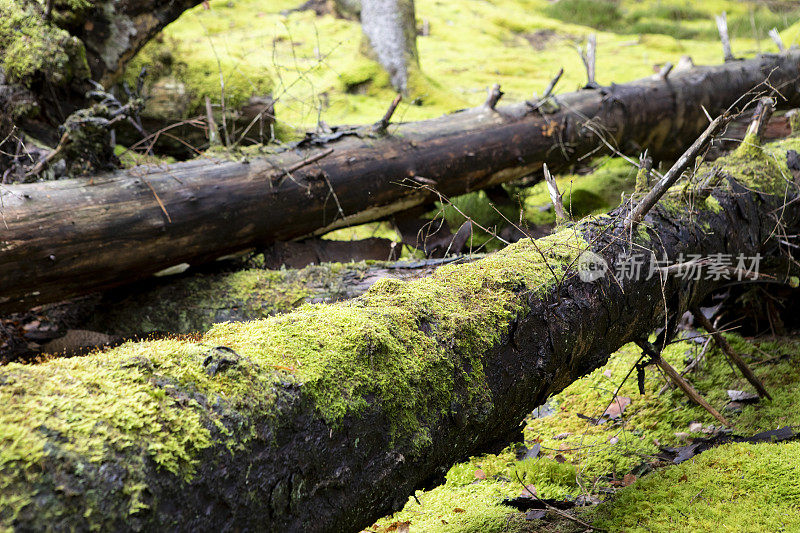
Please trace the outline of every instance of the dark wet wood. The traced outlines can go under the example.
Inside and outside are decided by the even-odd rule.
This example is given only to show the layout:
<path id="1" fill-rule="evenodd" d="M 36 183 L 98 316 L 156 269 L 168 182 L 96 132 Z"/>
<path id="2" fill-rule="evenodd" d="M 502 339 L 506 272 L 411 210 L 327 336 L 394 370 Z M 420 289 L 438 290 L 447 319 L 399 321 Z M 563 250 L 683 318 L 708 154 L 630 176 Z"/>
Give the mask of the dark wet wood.
<path id="1" fill-rule="evenodd" d="M 656 160 L 676 157 L 709 123 L 700 105 L 716 116 L 754 87 L 767 90 L 761 83 L 768 77 L 792 106 L 800 101 L 798 87 L 800 51 L 779 55 L 674 73 L 666 80 L 656 76 L 626 84 L 556 96 L 558 107 L 545 114 L 526 103 L 489 110 L 482 107 L 423 122 L 389 125 L 386 135 L 377 135 L 372 128 L 345 130 L 313 139 L 282 153 L 248 160 L 224 161 L 205 158 L 163 167 L 140 167 L 96 177 L 0 187 L 0 311 L 6 312 L 128 283 L 181 263 L 199 264 L 242 249 L 323 233 L 338 228 L 379 219 L 435 199 L 434 188 L 448 197 L 484 188 L 540 171 L 544 162 L 556 172 L 601 146 L 597 132 L 602 131 L 606 142 L 633 153 L 647 147 Z M 330 154 L 300 168 L 295 165 L 328 150 Z"/>

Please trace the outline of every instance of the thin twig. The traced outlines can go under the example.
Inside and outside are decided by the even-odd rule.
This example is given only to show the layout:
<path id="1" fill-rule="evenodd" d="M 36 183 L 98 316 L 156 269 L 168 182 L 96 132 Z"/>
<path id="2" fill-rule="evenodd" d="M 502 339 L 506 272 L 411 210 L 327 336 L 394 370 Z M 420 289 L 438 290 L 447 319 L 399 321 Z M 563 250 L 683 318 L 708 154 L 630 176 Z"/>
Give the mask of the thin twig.
<path id="1" fill-rule="evenodd" d="M 391 118 L 402 99 L 402 94 L 397 94 L 390 105 L 385 114 L 378 123 L 374 124 L 374 129 L 377 133 L 381 133 L 385 132 L 388 127 L 390 123 Z"/>
<path id="2" fill-rule="evenodd" d="M 49 165 L 51 161 L 59 155 L 69 141 L 69 134 L 66 130 L 62 135 L 56 148 L 47 154 L 47 156 L 36 164 L 26 175 L 28 177 L 37 175 Z"/>
<path id="3" fill-rule="evenodd" d="M 596 34 L 592 34 L 588 37 L 586 49 L 579 49 L 580 55 L 585 67 L 587 75 L 587 88 L 593 88 L 597 86 L 595 78 L 596 70 L 596 56 L 597 38 Z"/>
<path id="4" fill-rule="evenodd" d="M 636 343 L 643 351 L 649 355 L 662 371 L 696 403 L 702 407 L 721 423 L 729 428 L 733 426 L 694 389 L 694 387 L 687 381 L 668 363 L 663 358 L 658 350 L 651 344 L 645 340 L 641 340 Z"/>
<path id="5" fill-rule="evenodd" d="M 753 136 L 757 139 L 760 140 L 773 112 L 775 105 L 775 99 L 768 97 L 760 99 L 755 109 L 753 117 L 746 133 L 746 137 Z"/>
<path id="6" fill-rule="evenodd" d="M 561 68 L 556 75 L 550 82 L 540 100 L 545 100 L 551 96 L 557 84 L 563 75 L 565 69 Z"/>
<path id="7" fill-rule="evenodd" d="M 716 118 L 690 147 L 675 163 L 648 194 L 632 210 L 626 221 L 625 233 L 631 231 L 634 226 L 639 223 L 650 210 L 679 178 L 685 169 L 694 162 L 699 154 L 712 139 L 714 134 L 722 128 L 730 119 L 730 115 L 724 114 Z"/>
<path id="8" fill-rule="evenodd" d="M 148 181 L 141 177 L 140 178 L 143 183 L 149 188 L 161 209 L 167 218 L 168 222 L 172 223 L 171 218 L 165 207 L 165 206 L 153 187 Z"/>
<path id="9" fill-rule="evenodd" d="M 525 492 L 545 506 L 545 508 L 565 518 L 593 531 L 606 531 L 600 528 L 597 528 L 549 504 L 543 500 L 537 495 L 530 490 L 528 488 L 521 479 L 517 470 L 515 470 L 515 476 L 520 484 L 524 487 Z"/>
<path id="10" fill-rule="evenodd" d="M 763 383 L 753 372 L 751 369 L 738 353 L 736 353 L 727 341 L 698 308 L 695 308 L 691 310 L 695 319 L 705 330 L 711 334 L 716 344 L 721 350 L 739 369 L 745 377 L 756 389 L 761 397 L 765 397 L 772 400 Z"/>
<path id="11" fill-rule="evenodd" d="M 296 171 L 308 165 L 320 160 L 334 152 L 334 148 L 329 148 L 328 150 L 316 154 L 298 162 L 289 167 L 284 171 L 287 173 L 291 173 Z"/>
<path id="12" fill-rule="evenodd" d="M 674 67 L 673 63 L 669 62 L 667 62 L 661 69 L 658 75 L 658 77 L 664 80 L 667 80 L 669 75 L 673 69 Z"/>

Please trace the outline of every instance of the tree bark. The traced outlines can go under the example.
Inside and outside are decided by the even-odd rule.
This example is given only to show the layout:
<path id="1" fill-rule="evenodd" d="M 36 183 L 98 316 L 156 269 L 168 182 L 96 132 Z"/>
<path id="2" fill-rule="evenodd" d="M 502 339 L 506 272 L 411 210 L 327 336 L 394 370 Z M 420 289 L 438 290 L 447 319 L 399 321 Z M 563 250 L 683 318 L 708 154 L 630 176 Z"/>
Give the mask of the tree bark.
<path id="1" fill-rule="evenodd" d="M 409 87 L 409 75 L 413 69 L 418 69 L 419 63 L 416 42 L 417 35 L 414 0 L 361 0 L 360 18 L 364 39 L 363 48 L 366 56 L 378 61 L 389 74 L 392 86 L 400 93 L 407 94 Z"/>
<path id="2" fill-rule="evenodd" d="M 648 148 L 655 159 L 673 157 L 708 124 L 703 108 L 715 115 L 739 100 L 742 94 L 756 87 L 761 91 L 765 79 L 780 90 L 786 106 L 799 103 L 800 51 L 672 74 L 667 80 L 657 77 L 596 90 L 585 90 L 557 97 L 558 108 L 546 113 L 522 103 L 493 110 L 482 107 L 423 122 L 393 125 L 382 135 L 369 128 L 339 131 L 320 137 L 310 137 L 295 148 L 267 157 L 239 161 L 203 159 L 162 167 L 143 167 L 90 178 L 0 187 L 0 271 L 0 311 L 9 312 L 127 283 L 181 263 L 200 264 L 243 249 L 327 232 L 333 229 L 376 220 L 439 198 L 435 191 L 450 197 L 488 187 L 540 171 L 544 162 L 555 171 L 605 147 L 595 132 L 602 131 L 604 141 L 630 152 Z"/>
<path id="3" fill-rule="evenodd" d="M 85 93 L 92 88 L 87 82 L 92 79 L 107 87 L 118 81 L 126 64 L 150 39 L 187 9 L 199 4 L 202 0 L 176 0 L 167 2 L 160 0 L 128 1 L 95 0 L 83 3 L 49 2 L 52 9 L 49 13 L 43 4 L 34 0 L 14 0 L 0 8 L 0 17 L 14 21 L 10 34 L 0 35 L 0 92 L 0 147 L 12 123 L 36 139 L 55 146 L 59 137 L 57 128 L 69 114 L 88 105 Z"/>
<path id="4" fill-rule="evenodd" d="M 441 267 L 431 276 L 413 281 L 384 280 L 353 301 L 325 306 L 309 306 L 288 315 L 262 321 L 217 326 L 198 341 L 162 341 L 126 345 L 89 358 L 52 360 L 39 365 L 11 365 L 0 369 L 0 420 L 6 460 L 0 465 L 0 485 L 15 496 L 0 511 L 2 525 L 28 531 L 49 528 L 200 531 L 240 530 L 279 531 L 356 531 L 403 505 L 413 490 L 441 477 L 455 461 L 503 446 L 519 436 L 520 421 L 537 405 L 606 361 L 609 354 L 695 306 L 729 280 L 673 276 L 675 269 L 652 263 L 652 256 L 683 264 L 689 254 L 762 256 L 761 269 L 785 275 L 788 261 L 774 229 L 779 221 L 783 236 L 800 232 L 800 205 L 788 162 L 799 141 L 772 146 L 763 154 L 757 140 L 749 139 L 736 154 L 701 170 L 699 180 L 681 184 L 649 212 L 631 239 L 623 227 L 631 209 L 625 204 L 605 217 L 587 219 L 536 241 L 524 240 L 475 263 Z M 641 257 L 642 275 L 584 277 L 580 264 L 606 262 L 610 271 Z M 725 181 L 709 190 L 691 184 L 712 184 L 708 176 L 724 176 Z M 656 276 L 643 275 L 656 266 Z"/>

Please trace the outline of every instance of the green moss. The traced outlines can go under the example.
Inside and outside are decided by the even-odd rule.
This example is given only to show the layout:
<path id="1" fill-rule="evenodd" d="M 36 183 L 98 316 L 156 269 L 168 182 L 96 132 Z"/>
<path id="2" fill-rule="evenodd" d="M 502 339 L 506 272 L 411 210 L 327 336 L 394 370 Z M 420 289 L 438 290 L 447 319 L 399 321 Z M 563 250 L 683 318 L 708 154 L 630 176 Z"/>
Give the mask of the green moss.
<path id="1" fill-rule="evenodd" d="M 10 81 L 19 83 L 30 84 L 35 76 L 39 76 L 56 85 L 61 85 L 75 77 L 87 77 L 89 72 L 82 43 L 64 30 L 43 20 L 39 5 L 28 1 L 0 0 L 0 66 Z M 85 7 L 83 3 L 79 2 L 70 8 Z"/>
<path id="2" fill-rule="evenodd" d="M 581 218 L 590 214 L 600 214 L 618 205 L 624 192 L 634 192 L 637 169 L 623 158 L 602 158 L 593 173 L 585 175 L 569 175 L 556 177 L 556 181 L 563 198 L 565 209 L 575 218 Z M 539 225 L 555 222 L 555 214 L 552 208 L 542 212 L 542 207 L 552 204 L 546 184 L 541 182 L 526 191 L 524 195 L 525 219 Z"/>
<path id="3" fill-rule="evenodd" d="M 141 65 L 150 65 L 153 83 L 172 72 L 197 102 L 207 93 L 216 105 L 220 101 L 219 61 L 231 103 L 271 89 L 276 96 L 281 135 L 290 135 L 290 127 L 315 128 L 319 118 L 329 124 L 373 123 L 381 117 L 395 94 L 380 68 L 358 55 L 363 36 L 358 21 L 338 19 L 330 15 L 316 16 L 312 11 L 284 12 L 298 6 L 293 0 L 282 0 L 265 4 L 256 0 L 212 0 L 207 10 L 201 6 L 189 11 L 164 31 L 161 41 L 149 44 L 128 70 L 129 80 L 137 76 Z M 576 23 L 571 13 L 564 22 L 547 11 L 561 6 L 544 0 L 497 0 L 493 2 L 442 2 L 427 0 L 416 2 L 417 19 L 428 22 L 430 33 L 417 39 L 421 69 L 411 73 L 410 94 L 394 115 L 397 120 L 420 120 L 484 102 L 486 88 L 500 82 L 505 93 L 503 102 L 520 102 L 543 90 L 560 64 L 566 69 L 558 90 L 569 91 L 584 83 L 584 71 L 573 44 L 595 29 Z M 613 31 L 598 32 L 599 47 L 606 52 L 597 56 L 601 83 L 623 82 L 651 75 L 654 64 L 675 63 L 689 49 L 698 64 L 720 63 L 722 59 L 711 15 L 727 10 L 730 22 L 749 21 L 751 7 L 758 28 L 773 22 L 769 10 L 751 3 L 718 0 L 689 7 L 683 2 L 656 0 L 618 2 L 619 10 L 627 15 Z M 735 42 L 737 54 L 753 54 L 759 49 L 750 29 Z M 648 35 L 688 27 L 695 36 L 693 40 L 677 39 L 675 35 Z M 672 26 L 632 29 L 633 24 L 643 24 L 645 12 L 655 13 L 649 20 Z M 606 18 L 608 9 L 599 14 Z"/>
<path id="4" fill-rule="evenodd" d="M 706 198 L 705 202 L 705 206 L 713 212 L 718 213 L 722 211 L 722 207 L 719 202 L 715 197 L 710 195 Z"/>
<path id="5" fill-rule="evenodd" d="M 334 305 L 304 305 L 292 314 L 254 322 L 216 325 L 205 337 L 206 341 L 229 346 L 260 364 L 291 368 L 294 376 L 305 384 L 303 389 L 329 423 L 338 424 L 347 414 L 360 412 L 369 406 L 368 398 L 374 395 L 389 415 L 396 434 L 410 436 L 418 447 L 428 439 L 425 425 L 450 408 L 456 390 L 463 390 L 466 396 L 459 401 L 482 402 L 487 400 L 480 354 L 498 340 L 511 316 L 524 311 L 515 296 L 518 290 L 543 291 L 557 281 L 531 242 L 525 240 L 483 260 L 466 265 L 440 267 L 432 276 L 409 282 L 387 279 L 377 282 L 362 298 Z M 564 231 L 536 243 L 558 273 L 562 272 L 586 246 L 582 239 L 571 232 Z M 427 391 L 423 397 L 417 391 Z"/>
<path id="6" fill-rule="evenodd" d="M 573 383 L 547 403 L 555 410 L 549 417 L 528 419 L 525 431 L 525 446 L 540 445 L 539 459 L 516 461 L 516 443 L 497 455 L 483 455 L 453 466 L 446 476 L 446 483 L 429 492 L 417 491 L 422 507 L 411 498 L 403 511 L 378 523 L 411 520 L 412 531 L 473 531 L 473 524 L 484 524 L 485 531 L 504 531 L 500 516 L 514 523 L 514 509 L 500 505 L 503 498 L 521 494 L 518 474 L 543 497 L 565 497 L 608 489 L 611 477 L 619 479 L 656 453 L 661 445 L 685 445 L 685 439 L 706 434 L 690 432 L 689 424 L 699 421 L 705 429 L 717 423 L 708 413 L 688 400 L 680 391 L 671 390 L 659 396 L 664 381 L 657 372 L 647 370 L 644 395 L 639 394 L 634 373 L 622 387 L 618 395 L 632 399 L 621 420 L 596 425 L 578 416 L 599 417 L 611 402 L 613 393 L 641 354 L 631 343 L 615 353 L 604 367 Z M 634 485 L 621 490 L 595 513 L 581 518 L 610 531 L 637 530 L 666 531 L 670 524 L 685 527 L 685 531 L 714 529 L 705 525 L 738 509 L 733 516 L 744 517 L 749 510 L 759 517 L 755 530 L 771 530 L 772 525 L 781 524 L 790 508 L 796 510 L 797 444 L 787 445 L 736 445 L 705 453 L 691 462 L 646 476 Z M 786 340 L 755 343 L 732 334 L 726 336 L 732 346 L 750 362 L 773 396 L 775 401 L 744 405 L 740 414 L 723 411 L 742 435 L 789 425 L 800 425 L 800 415 L 792 406 L 800 402 L 800 342 Z M 690 382 L 720 411 L 727 401 L 727 389 L 752 390 L 744 378 L 732 369 L 720 352 L 712 345 L 699 372 L 689 373 Z M 679 372 L 685 366 L 687 355 L 699 353 L 700 345 L 693 342 L 679 342 L 668 346 L 663 355 Z M 784 353 L 790 355 L 762 366 L 756 361 Z M 767 499 L 754 510 L 741 502 L 758 500 L 766 493 Z M 752 458 L 764 450 L 768 456 L 763 463 Z M 529 522 L 527 531 L 538 531 L 538 524 Z M 772 505 L 788 493 L 786 504 Z M 454 513 L 454 508 L 466 509 L 470 514 Z M 690 516 L 694 527 L 683 525 Z M 686 503 L 701 492 L 691 506 Z M 480 469 L 485 480 L 474 475 Z M 449 523 L 436 522 L 439 515 Z"/>
<path id="7" fill-rule="evenodd" d="M 752 135 L 745 138 L 735 150 L 728 155 L 718 159 L 711 166 L 722 168 L 741 183 L 755 190 L 763 192 L 781 194 L 789 188 L 795 189 L 792 176 L 788 168 L 786 150 L 800 148 L 800 140 L 792 137 L 776 142 L 764 145 Z"/>
<path id="8" fill-rule="evenodd" d="M 641 480 L 617 494 L 612 502 L 601 505 L 594 515 L 594 525 L 616 531 L 683 532 L 719 530 L 721 525 L 732 531 L 786 531 L 795 529 L 797 513 L 800 509 L 800 443 L 780 444 L 737 444 L 718 447 L 678 466 L 660 471 Z"/>

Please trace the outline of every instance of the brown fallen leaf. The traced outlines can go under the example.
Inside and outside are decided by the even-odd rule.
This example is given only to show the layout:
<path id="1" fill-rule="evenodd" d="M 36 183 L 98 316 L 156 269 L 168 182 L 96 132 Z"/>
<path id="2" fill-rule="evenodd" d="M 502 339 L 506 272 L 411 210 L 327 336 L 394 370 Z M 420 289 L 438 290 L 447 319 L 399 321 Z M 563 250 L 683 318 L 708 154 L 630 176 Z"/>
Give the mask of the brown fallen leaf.
<path id="1" fill-rule="evenodd" d="M 485 472 L 481 469 L 477 469 L 474 473 L 474 477 L 481 480 L 485 480 L 486 476 Z"/>
<path id="2" fill-rule="evenodd" d="M 455 513 L 464 513 L 466 512 L 463 508 L 457 507 L 453 509 L 454 514 Z"/>
<path id="3" fill-rule="evenodd" d="M 527 484 L 524 488 L 522 492 L 520 493 L 520 497 L 530 498 L 534 497 L 537 493 L 536 487 L 531 484 Z"/>
<path id="4" fill-rule="evenodd" d="M 628 397 L 621 397 L 617 396 L 612 403 L 606 410 L 602 415 L 612 419 L 620 418 L 621 415 L 624 414 L 625 409 L 631 404 L 631 399 Z"/>

